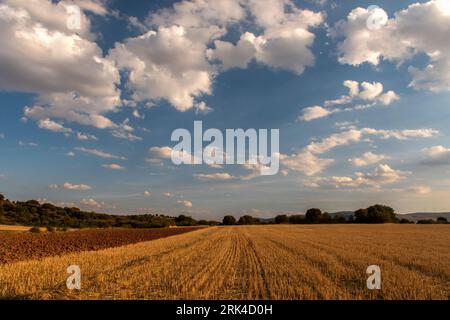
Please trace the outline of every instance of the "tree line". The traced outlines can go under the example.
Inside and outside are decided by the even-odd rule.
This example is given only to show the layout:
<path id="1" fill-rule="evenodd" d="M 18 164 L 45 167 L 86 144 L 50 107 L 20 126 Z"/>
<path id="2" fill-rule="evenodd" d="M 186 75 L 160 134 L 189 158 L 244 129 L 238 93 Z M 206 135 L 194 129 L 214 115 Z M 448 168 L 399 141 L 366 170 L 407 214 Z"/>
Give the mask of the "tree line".
<path id="1" fill-rule="evenodd" d="M 87 228 L 91 227 L 100 228 L 116 227 L 135 228 L 156 228 L 174 226 L 218 225 L 219 222 L 203 220 L 198 221 L 189 216 L 181 215 L 177 217 L 156 214 L 132 215 L 114 215 L 92 212 L 83 211 L 75 207 L 59 207 L 49 203 L 41 203 L 35 200 L 31 200 L 23 202 L 17 201 L 10 201 L 0 194 L 0 224 L 18 224 L 28 226 L 44 227 L 63 228 Z"/>
<path id="2" fill-rule="evenodd" d="M 238 225 L 261 224 L 348 224 L 352 223 L 359 224 L 371 224 L 394 223 L 399 223 L 403 224 L 414 223 L 413 221 L 404 218 L 400 218 L 391 207 L 377 204 L 364 209 L 359 209 L 351 215 L 347 217 L 340 215 L 332 215 L 317 208 L 310 209 L 303 215 L 277 215 L 273 220 L 263 221 L 260 220 L 248 215 L 241 217 L 238 221 L 233 215 L 228 215 L 223 218 L 222 225 Z M 429 219 L 416 221 L 419 224 L 443 224 L 448 223 L 447 219 L 443 217 L 440 217 L 436 220 Z"/>
<path id="3" fill-rule="evenodd" d="M 156 228 L 174 226 L 237 225 L 276 224 L 314 224 L 379 223 L 415 223 L 409 220 L 399 218 L 391 207 L 380 205 L 376 205 L 363 209 L 359 209 L 349 216 L 333 215 L 316 208 L 309 209 L 305 215 L 278 215 L 273 219 L 264 220 L 248 215 L 242 216 L 238 219 L 231 215 L 226 215 L 221 222 L 208 220 L 197 220 L 189 216 L 181 215 L 175 217 L 157 214 L 131 215 L 115 215 L 83 211 L 75 207 L 59 207 L 49 203 L 41 203 L 35 200 L 31 200 L 23 202 L 17 201 L 10 201 L 0 194 L 0 224 L 19 224 L 27 226 L 58 228 L 87 228 L 91 227 L 102 228 L 114 227 L 137 228 Z M 420 224 L 449 223 L 442 217 L 435 220 L 429 219 L 417 221 Z"/>

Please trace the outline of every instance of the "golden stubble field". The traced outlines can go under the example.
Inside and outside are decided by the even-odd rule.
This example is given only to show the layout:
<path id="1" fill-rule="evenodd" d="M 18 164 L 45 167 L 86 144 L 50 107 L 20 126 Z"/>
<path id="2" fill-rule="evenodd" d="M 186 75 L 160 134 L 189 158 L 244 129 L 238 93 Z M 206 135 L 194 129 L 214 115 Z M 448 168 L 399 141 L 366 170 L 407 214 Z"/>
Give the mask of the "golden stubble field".
<path id="1" fill-rule="evenodd" d="M 64 256 L 0 265 L 0 298 L 7 299 L 450 299 L 450 225 L 339 225 L 295 226 L 276 226 L 247 226 L 207 228 L 184 234 L 162 239 L 98 251 L 69 254 Z M 368 290 L 366 286 L 366 268 L 370 265 L 381 266 L 382 290 Z M 68 265 L 79 265 L 81 269 L 81 291 L 66 289 L 67 270 Z"/>

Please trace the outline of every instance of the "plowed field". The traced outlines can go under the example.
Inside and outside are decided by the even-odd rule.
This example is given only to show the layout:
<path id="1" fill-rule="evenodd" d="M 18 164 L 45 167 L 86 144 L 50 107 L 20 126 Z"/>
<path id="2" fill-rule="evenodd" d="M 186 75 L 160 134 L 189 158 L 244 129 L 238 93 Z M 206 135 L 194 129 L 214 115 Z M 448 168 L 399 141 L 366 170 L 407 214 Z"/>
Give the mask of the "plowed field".
<path id="1" fill-rule="evenodd" d="M 33 259 L 65 254 L 73 252 L 98 250 L 112 247 L 116 247 L 134 243 L 162 238 L 195 230 L 196 228 L 187 228 L 140 229 L 97 229 L 74 231 L 64 233 L 56 232 L 41 234 L 22 233 L 20 234 L 0 234 L 0 264 L 24 260 Z"/>

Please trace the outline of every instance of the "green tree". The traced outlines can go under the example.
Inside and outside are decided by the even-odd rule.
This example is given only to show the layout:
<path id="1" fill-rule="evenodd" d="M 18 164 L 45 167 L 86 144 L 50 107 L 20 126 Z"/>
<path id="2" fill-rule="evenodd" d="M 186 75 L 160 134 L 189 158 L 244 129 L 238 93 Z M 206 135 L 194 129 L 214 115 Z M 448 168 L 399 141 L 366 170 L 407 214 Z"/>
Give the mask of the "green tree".
<path id="1" fill-rule="evenodd" d="M 300 215 L 293 215 L 289 217 L 289 223 L 294 224 L 302 224 L 306 223 L 306 220 L 304 216 Z"/>
<path id="2" fill-rule="evenodd" d="M 367 209 L 358 209 L 358 210 L 354 212 L 354 221 L 357 223 L 368 223 L 368 214 Z"/>
<path id="3" fill-rule="evenodd" d="M 395 211 L 391 207 L 377 204 L 366 209 L 361 209 L 357 210 L 354 214 L 356 224 L 357 223 L 392 223 L 397 222 Z"/>
<path id="4" fill-rule="evenodd" d="M 289 223 L 289 217 L 286 215 L 279 215 L 275 217 L 275 222 L 276 224 L 280 224 Z"/>
<path id="5" fill-rule="evenodd" d="M 322 223 L 327 224 L 332 222 L 332 218 L 330 214 L 327 212 L 323 213 L 319 218 L 319 223 Z"/>
<path id="6" fill-rule="evenodd" d="M 313 208 L 306 211 L 305 217 L 308 223 L 315 223 L 319 222 L 319 220 L 322 214 L 321 210 L 316 208 Z"/>
<path id="7" fill-rule="evenodd" d="M 239 218 L 238 224 L 243 225 L 257 224 L 259 223 L 259 219 L 257 219 L 249 215 L 245 215 Z"/>
<path id="8" fill-rule="evenodd" d="M 223 219 L 223 225 L 234 225 L 236 224 L 236 220 L 235 217 L 234 217 L 230 215 L 226 215 Z"/>
<path id="9" fill-rule="evenodd" d="M 447 224 L 448 222 L 448 220 L 444 217 L 438 217 L 437 220 L 438 223 Z"/>

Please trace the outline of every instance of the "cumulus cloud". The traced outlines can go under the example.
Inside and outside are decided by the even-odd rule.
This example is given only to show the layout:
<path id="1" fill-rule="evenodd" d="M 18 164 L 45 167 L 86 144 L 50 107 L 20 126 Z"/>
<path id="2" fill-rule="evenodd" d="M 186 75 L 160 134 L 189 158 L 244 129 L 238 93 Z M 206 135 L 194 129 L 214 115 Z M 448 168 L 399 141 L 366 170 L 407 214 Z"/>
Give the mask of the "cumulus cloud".
<path id="1" fill-rule="evenodd" d="M 99 157 L 107 159 L 113 159 L 122 160 L 126 160 L 126 158 L 124 157 L 115 155 L 98 149 L 93 149 L 81 147 L 76 147 L 75 150 L 81 152 Z"/>
<path id="2" fill-rule="evenodd" d="M 303 109 L 303 115 L 299 117 L 299 121 L 310 121 L 328 116 L 335 113 L 346 112 L 365 109 L 381 104 L 386 106 L 391 104 L 399 99 L 399 97 L 393 90 L 384 92 L 384 87 L 382 83 L 378 82 L 364 82 L 360 83 L 352 80 L 347 80 L 342 83 L 349 91 L 348 95 L 343 95 L 337 99 L 333 100 L 328 100 L 324 102 L 324 106 L 314 106 Z M 348 106 L 344 108 L 338 108 L 339 105 L 348 105 L 354 103 L 359 103 L 352 106 Z"/>
<path id="3" fill-rule="evenodd" d="M 144 191 L 143 195 L 147 197 L 151 196 L 153 194 L 149 191 L 147 190 L 145 191 Z"/>
<path id="4" fill-rule="evenodd" d="M 310 49 L 316 36 L 309 30 L 323 23 L 323 15 L 309 10 L 303 10 L 297 7 L 293 1 L 275 0 L 264 1 L 248 0 L 243 2 L 258 27 L 262 28 L 262 34 L 256 35 L 251 32 L 245 32 L 236 44 L 218 40 L 214 42 L 215 48 L 208 51 L 209 58 L 219 60 L 225 70 L 234 67 L 245 68 L 252 59 L 258 62 L 274 68 L 287 70 L 301 75 L 306 67 L 314 65 L 315 58 Z"/>
<path id="5" fill-rule="evenodd" d="M 127 86 L 132 92 L 132 100 L 137 101 L 151 101 L 166 100 L 178 110 L 182 112 L 196 107 L 197 112 L 208 111 L 198 100 L 201 96 L 211 94 L 213 81 L 220 72 L 232 68 L 246 68 L 249 62 L 253 60 L 271 67 L 288 70 L 298 74 L 303 73 L 305 67 L 313 65 L 315 59 L 311 49 L 315 36 L 310 29 L 323 23 L 323 14 L 298 8 L 292 0 L 275 0 L 265 1 L 263 6 L 259 1 L 249 0 L 235 0 L 221 1 L 185 0 L 176 3 L 170 8 L 166 8 L 150 14 L 146 21 L 147 31 L 139 36 L 127 39 L 122 43 L 117 43 L 108 55 L 108 59 L 115 61 L 118 68 L 128 72 Z M 233 25 L 244 29 L 253 25 L 252 32 L 244 30 L 238 42 L 234 43 L 221 40 Z M 252 33 L 258 29 L 262 31 L 258 34 Z M 268 16 L 267 11 L 273 12 Z"/>
<path id="6" fill-rule="evenodd" d="M 349 159 L 349 162 L 354 166 L 360 167 L 375 164 L 381 161 L 390 158 L 384 155 L 378 155 L 371 152 L 365 152 L 361 157 L 357 157 Z"/>
<path id="7" fill-rule="evenodd" d="M 450 164 L 450 148 L 447 148 L 441 145 L 436 145 L 438 146 L 435 146 L 423 149 L 422 152 L 428 157 L 422 161 L 423 164 L 430 165 L 446 165 Z"/>
<path id="8" fill-rule="evenodd" d="M 362 8 L 357 8 L 350 12 L 346 19 L 339 22 L 330 30 L 330 34 L 340 41 L 338 45 L 339 57 L 339 62 L 356 66 L 365 63 L 376 65 L 383 59 L 395 62 L 406 63 L 414 56 L 422 54 L 428 57 L 427 65 L 421 69 L 415 66 L 410 66 L 409 69 L 412 79 L 410 86 L 416 89 L 425 89 L 433 91 L 450 91 L 450 49 L 448 45 L 448 36 L 450 32 L 450 12 L 448 0 L 433 0 L 423 3 L 416 3 L 409 5 L 406 9 L 396 12 L 394 16 L 389 19 L 384 27 L 371 30 L 367 27 L 367 21 L 371 14 L 370 10 Z"/>
<path id="9" fill-rule="evenodd" d="M 80 191 L 91 190 L 92 188 L 91 186 L 84 184 L 74 184 L 67 182 L 61 185 L 55 184 L 53 184 L 49 185 L 49 188 L 52 189 L 63 189 L 67 190 Z"/>
<path id="10" fill-rule="evenodd" d="M 308 176 L 313 176 L 318 174 L 325 170 L 330 165 L 334 162 L 334 159 L 324 158 L 320 158 L 320 155 L 328 152 L 337 147 L 359 142 L 364 141 L 371 137 L 382 139 L 390 139 L 405 140 L 413 138 L 430 138 L 435 136 L 439 133 L 437 130 L 425 128 L 423 129 L 396 130 L 388 130 L 368 128 L 351 128 L 351 129 L 336 133 L 317 141 L 312 141 L 298 152 L 291 155 L 280 155 L 281 164 L 288 169 L 302 173 Z M 369 154 L 369 158 L 375 158 Z"/>
<path id="11" fill-rule="evenodd" d="M 188 200 L 178 200 L 177 203 L 182 206 L 186 208 L 192 208 L 193 206 L 192 202 Z"/>
<path id="12" fill-rule="evenodd" d="M 126 169 L 122 166 L 118 164 L 103 164 L 102 167 L 107 169 L 114 170 L 123 170 Z"/>
<path id="13" fill-rule="evenodd" d="M 103 202 L 99 202 L 96 200 L 92 198 L 83 198 L 81 201 L 81 205 L 88 207 L 94 208 L 98 208 L 99 209 L 104 207 L 105 205 L 105 203 Z"/>
<path id="14" fill-rule="evenodd" d="M 68 134 L 72 133 L 72 129 L 64 127 L 62 124 L 58 123 L 47 118 L 48 119 L 43 119 L 38 121 L 38 127 L 42 129 L 44 129 L 55 132 L 59 132 L 63 133 Z"/>
<path id="15" fill-rule="evenodd" d="M 43 121 L 48 124 L 48 119 L 57 118 L 102 128 L 113 124 L 101 114 L 115 109 L 120 100 L 120 94 L 116 87 L 120 79 L 118 70 L 112 61 L 105 59 L 99 46 L 93 41 L 94 37 L 90 30 L 90 19 L 81 11 L 80 29 L 71 29 L 67 23 L 72 17 L 67 5 L 73 5 L 73 1 L 62 1 L 55 3 L 48 0 L 27 1 L 17 0 L 4 0 L 0 6 L 0 89 L 37 93 L 36 104 L 25 108 L 25 115 L 30 118 Z M 101 1 L 76 1 L 83 9 L 96 13 L 103 14 Z"/>
<path id="16" fill-rule="evenodd" d="M 204 44 L 193 41 L 183 26 L 174 26 L 167 27 L 160 26 L 156 31 L 150 31 L 139 37 L 127 39 L 124 43 L 118 43 L 110 53 L 110 58 L 115 60 L 120 68 L 129 71 L 128 85 L 133 91 L 133 99 L 138 101 L 166 99 L 179 111 L 186 111 L 194 106 L 194 97 L 211 93 L 213 70 L 206 60 L 205 53 L 206 48 Z"/>
<path id="17" fill-rule="evenodd" d="M 380 164 L 374 171 L 366 173 L 356 172 L 353 177 L 347 176 L 318 177 L 305 181 L 305 185 L 311 187 L 323 187 L 346 188 L 355 188 L 364 187 L 379 188 L 383 186 L 396 183 L 404 179 L 412 173 L 406 171 L 396 170 L 385 164 Z"/>

